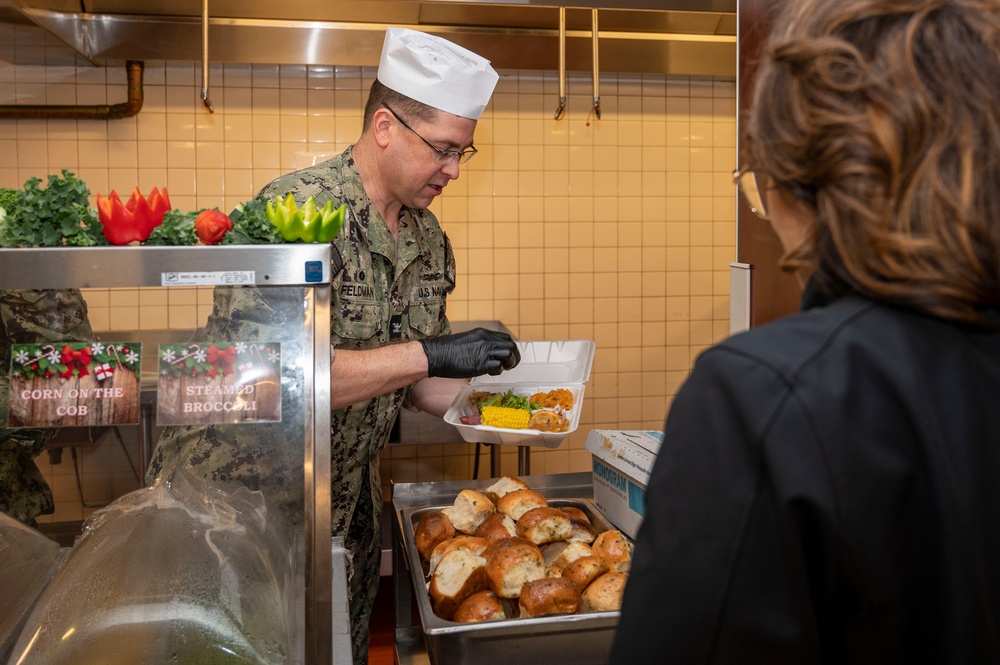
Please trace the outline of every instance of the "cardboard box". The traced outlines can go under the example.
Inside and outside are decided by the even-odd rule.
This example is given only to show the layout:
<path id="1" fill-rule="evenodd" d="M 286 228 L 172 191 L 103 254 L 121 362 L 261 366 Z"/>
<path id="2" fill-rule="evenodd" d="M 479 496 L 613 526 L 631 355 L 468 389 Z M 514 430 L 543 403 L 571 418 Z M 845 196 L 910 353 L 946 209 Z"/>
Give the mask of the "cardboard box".
<path id="1" fill-rule="evenodd" d="M 635 538 L 645 512 L 645 492 L 651 471 L 663 439 L 663 432 L 644 430 L 591 430 L 584 446 L 592 453 L 594 503 L 607 519 L 631 538 Z"/>

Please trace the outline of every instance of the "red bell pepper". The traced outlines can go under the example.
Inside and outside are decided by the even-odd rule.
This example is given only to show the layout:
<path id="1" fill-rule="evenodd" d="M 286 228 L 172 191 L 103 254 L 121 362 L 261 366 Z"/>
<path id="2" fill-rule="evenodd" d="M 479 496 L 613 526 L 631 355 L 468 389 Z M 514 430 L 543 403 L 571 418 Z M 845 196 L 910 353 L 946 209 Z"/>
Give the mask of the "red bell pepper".
<path id="1" fill-rule="evenodd" d="M 136 186 L 128 201 L 123 204 L 116 191 L 112 190 L 107 199 L 97 194 L 97 208 L 104 235 L 111 244 L 122 245 L 135 241 L 142 242 L 148 238 L 152 230 L 161 224 L 164 215 L 171 207 L 166 189 L 160 190 L 154 187 L 148 197 L 144 197 Z"/>

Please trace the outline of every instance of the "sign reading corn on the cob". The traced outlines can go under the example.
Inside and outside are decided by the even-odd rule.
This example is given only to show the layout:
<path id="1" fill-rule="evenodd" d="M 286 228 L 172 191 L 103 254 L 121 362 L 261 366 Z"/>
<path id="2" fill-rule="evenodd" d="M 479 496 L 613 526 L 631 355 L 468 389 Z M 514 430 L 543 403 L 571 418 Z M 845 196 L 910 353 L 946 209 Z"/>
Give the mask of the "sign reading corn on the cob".
<path id="1" fill-rule="evenodd" d="M 568 413 L 573 406 L 573 394 L 569 389 L 560 388 L 545 392 L 541 392 L 528 396 L 517 395 L 511 390 L 501 393 L 474 391 L 470 394 L 470 400 L 477 411 L 477 416 L 465 416 L 460 419 L 464 424 L 479 425 L 504 429 L 533 429 L 544 432 L 567 432 L 569 425 Z"/>

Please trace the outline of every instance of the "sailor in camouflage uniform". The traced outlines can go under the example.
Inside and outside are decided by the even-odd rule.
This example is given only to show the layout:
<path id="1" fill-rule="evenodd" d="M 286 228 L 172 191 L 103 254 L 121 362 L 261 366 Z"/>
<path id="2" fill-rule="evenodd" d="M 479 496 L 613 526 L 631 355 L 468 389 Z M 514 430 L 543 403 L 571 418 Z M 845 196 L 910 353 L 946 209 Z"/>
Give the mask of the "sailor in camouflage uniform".
<path id="1" fill-rule="evenodd" d="M 479 56 L 439 38 L 410 30 L 388 29 L 377 78 L 371 88 L 359 141 L 330 161 L 275 179 L 261 193 L 282 199 L 290 192 L 300 206 L 311 195 L 320 208 L 328 201 L 348 204 L 344 227 L 333 242 L 331 325 L 331 417 L 332 533 L 343 537 L 351 554 L 350 603 L 354 657 L 357 663 L 367 663 L 368 623 L 378 586 L 382 498 L 378 462 L 400 408 L 416 408 L 441 417 L 469 377 L 511 369 L 519 360 L 517 346 L 508 335 L 480 329 L 453 335 L 446 314 L 446 297 L 455 287 L 456 266 L 450 243 L 428 206 L 459 173 L 459 165 L 473 155 L 473 132 L 498 80 L 496 72 Z M 301 475 L 292 478 L 293 466 L 282 465 L 284 471 L 267 479 L 266 464 L 251 451 L 265 448 L 260 430 L 219 437 L 219 428 L 177 428 L 159 441 L 150 477 L 187 456 L 188 463 L 224 469 L 211 475 L 218 480 L 235 479 L 249 486 L 302 487 Z M 210 328 L 218 327 L 218 335 L 237 318 L 244 338 L 251 332 L 244 324 L 257 300 L 274 298 L 275 289 L 218 289 Z M 259 316 L 252 329 L 266 325 L 267 316 Z M 271 331 L 281 336 L 281 325 Z"/>
<path id="2" fill-rule="evenodd" d="M 53 498 L 49 487 L 33 460 L 43 452 L 45 445 L 57 432 L 52 428 L 7 428 L 9 377 L 12 344 L 88 341 L 94 339 L 87 315 L 87 305 L 78 289 L 61 290 L 0 291 L 0 510 L 30 526 L 36 527 L 36 516 L 52 513 L 54 509 Z"/>

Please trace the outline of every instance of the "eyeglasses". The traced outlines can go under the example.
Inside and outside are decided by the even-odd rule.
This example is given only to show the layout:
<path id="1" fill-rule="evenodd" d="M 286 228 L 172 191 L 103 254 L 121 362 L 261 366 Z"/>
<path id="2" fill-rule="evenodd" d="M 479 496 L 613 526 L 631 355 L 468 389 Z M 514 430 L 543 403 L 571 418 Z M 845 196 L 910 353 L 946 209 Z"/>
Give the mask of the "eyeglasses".
<path id="1" fill-rule="evenodd" d="M 755 172 L 745 167 L 733 172 L 733 182 L 739 187 L 750 206 L 753 213 L 759 217 L 766 220 L 768 217 L 761 190 L 758 186 L 757 176 Z"/>
<path id="2" fill-rule="evenodd" d="M 469 161 L 478 152 L 474 145 L 463 151 L 451 150 L 445 150 L 439 149 L 409 126 L 391 107 L 383 103 L 383 105 L 403 126 L 419 138 L 436 153 L 434 162 L 442 166 L 450 163 L 457 158 L 459 164 L 463 164 Z"/>

